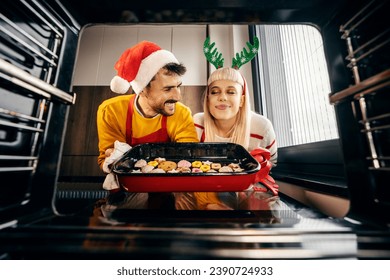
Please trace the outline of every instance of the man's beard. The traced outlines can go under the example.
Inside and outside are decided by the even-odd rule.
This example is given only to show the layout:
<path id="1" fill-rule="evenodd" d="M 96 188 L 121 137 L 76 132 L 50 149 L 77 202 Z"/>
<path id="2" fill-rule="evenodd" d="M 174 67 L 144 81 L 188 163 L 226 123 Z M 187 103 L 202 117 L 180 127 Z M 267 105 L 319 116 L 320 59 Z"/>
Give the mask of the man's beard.
<path id="1" fill-rule="evenodd" d="M 168 112 L 166 111 L 166 107 L 165 107 L 167 103 L 170 104 L 172 104 L 173 103 L 175 107 L 176 101 L 170 100 L 169 100 L 164 103 L 163 107 L 152 108 L 157 112 L 157 113 L 162 115 L 165 116 L 171 116 L 175 113 L 175 109 L 174 108 L 173 112 Z"/>

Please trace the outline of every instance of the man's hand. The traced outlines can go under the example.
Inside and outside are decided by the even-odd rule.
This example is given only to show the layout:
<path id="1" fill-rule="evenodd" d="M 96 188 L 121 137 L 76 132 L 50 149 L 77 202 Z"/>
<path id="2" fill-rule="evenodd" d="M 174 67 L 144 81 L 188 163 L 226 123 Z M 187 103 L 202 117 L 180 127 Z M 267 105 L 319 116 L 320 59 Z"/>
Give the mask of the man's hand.
<path id="1" fill-rule="evenodd" d="M 106 157 L 110 157 L 114 151 L 114 148 L 110 148 L 105 151 L 105 155 Z"/>
<path id="2" fill-rule="evenodd" d="M 120 189 L 116 174 L 111 173 L 112 169 L 112 164 L 118 159 L 125 153 L 131 149 L 131 146 L 126 143 L 115 141 L 114 146 L 114 148 L 110 148 L 105 151 L 106 158 L 103 163 L 102 169 L 107 175 L 104 182 L 103 183 L 103 188 L 107 190 L 111 190 Z"/>
<path id="3" fill-rule="evenodd" d="M 132 147 L 128 144 L 123 142 L 115 141 L 114 144 L 114 148 L 110 148 L 105 151 L 106 158 L 105 159 L 102 168 L 104 172 L 109 173 L 110 173 L 112 169 L 111 165 L 125 153 L 131 149 Z"/>

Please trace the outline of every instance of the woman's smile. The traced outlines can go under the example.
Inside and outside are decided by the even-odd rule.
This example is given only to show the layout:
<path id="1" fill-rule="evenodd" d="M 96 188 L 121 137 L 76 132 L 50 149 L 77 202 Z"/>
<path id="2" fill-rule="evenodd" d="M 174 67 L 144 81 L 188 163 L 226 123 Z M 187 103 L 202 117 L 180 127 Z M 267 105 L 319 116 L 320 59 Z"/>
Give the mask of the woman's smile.
<path id="1" fill-rule="evenodd" d="M 221 110 L 225 110 L 229 108 L 230 108 L 230 106 L 226 104 L 218 104 L 220 105 L 216 105 L 215 108 Z"/>

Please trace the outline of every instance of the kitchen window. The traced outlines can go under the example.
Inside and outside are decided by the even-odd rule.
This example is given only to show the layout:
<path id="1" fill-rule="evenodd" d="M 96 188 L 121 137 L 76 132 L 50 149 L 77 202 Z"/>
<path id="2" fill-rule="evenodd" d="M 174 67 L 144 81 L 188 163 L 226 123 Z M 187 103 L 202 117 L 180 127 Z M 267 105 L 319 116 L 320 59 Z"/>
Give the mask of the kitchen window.
<path id="1" fill-rule="evenodd" d="M 311 25 L 259 25 L 251 30 L 260 38 L 260 47 L 258 59 L 254 64 L 254 73 L 257 80 L 254 84 L 254 90 L 260 93 L 257 100 L 255 99 L 255 108 L 270 119 L 274 125 L 279 149 L 278 165 L 273 171 L 273 175 L 280 180 L 286 180 L 307 187 L 320 188 L 321 191 L 340 193 L 340 189 L 334 189 L 335 186 L 345 188 L 344 170 L 340 148 L 338 141 L 338 129 L 333 106 L 329 102 L 329 94 L 331 90 L 321 34 L 317 28 Z"/>

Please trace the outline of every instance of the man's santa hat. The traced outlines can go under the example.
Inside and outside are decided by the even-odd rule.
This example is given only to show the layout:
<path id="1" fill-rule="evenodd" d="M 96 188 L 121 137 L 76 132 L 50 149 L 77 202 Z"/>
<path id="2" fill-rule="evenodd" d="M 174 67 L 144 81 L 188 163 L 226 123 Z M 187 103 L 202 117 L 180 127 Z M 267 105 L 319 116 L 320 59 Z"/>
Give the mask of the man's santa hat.
<path id="1" fill-rule="evenodd" d="M 180 63 L 171 52 L 162 49 L 154 43 L 146 41 L 142 41 L 131 48 L 125 50 L 115 65 L 115 69 L 117 70 L 117 75 L 111 80 L 110 87 L 113 92 L 123 94 L 127 92 L 131 86 L 136 94 L 140 93 L 145 88 L 160 69 L 169 63 Z"/>

